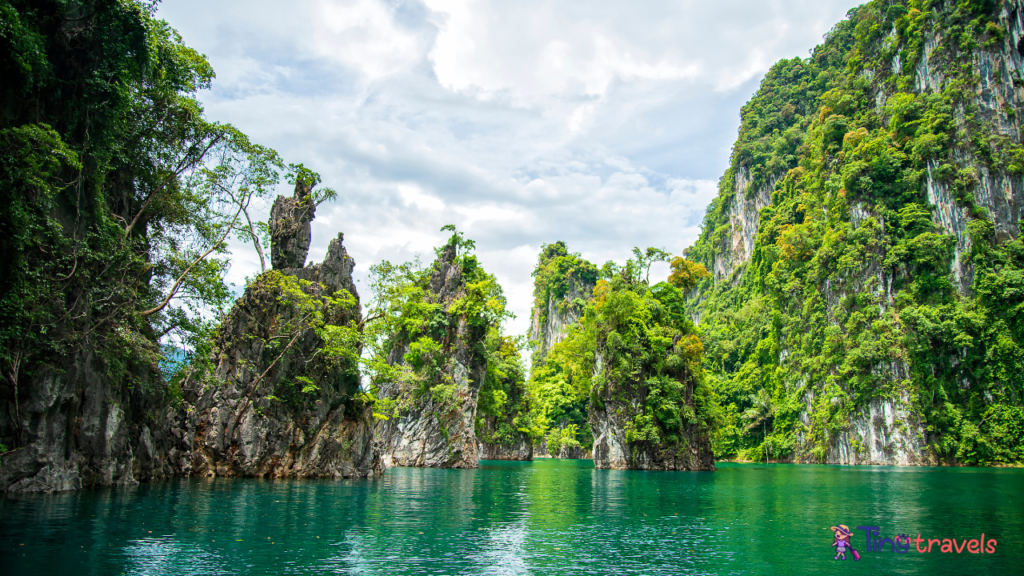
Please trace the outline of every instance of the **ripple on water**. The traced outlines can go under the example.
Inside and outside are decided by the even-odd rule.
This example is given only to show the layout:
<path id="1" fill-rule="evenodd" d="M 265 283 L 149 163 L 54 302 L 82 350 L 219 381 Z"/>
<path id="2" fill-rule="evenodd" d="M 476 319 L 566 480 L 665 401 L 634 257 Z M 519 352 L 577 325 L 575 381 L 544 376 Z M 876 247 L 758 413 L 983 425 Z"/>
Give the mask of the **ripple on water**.
<path id="1" fill-rule="evenodd" d="M 835 569 L 828 525 L 879 525 L 887 536 L 898 531 L 942 537 L 974 537 L 982 532 L 1000 540 L 997 555 L 862 553 L 862 561 L 844 566 L 844 572 L 922 574 L 1012 573 L 1024 562 L 1021 495 L 1024 491 L 1024 470 L 902 468 L 724 464 L 714 473 L 668 473 L 596 470 L 590 461 L 545 460 L 532 463 L 484 462 L 479 470 L 390 469 L 383 478 L 367 481 L 288 481 L 197 479 L 60 495 L 11 498 L 0 502 L 0 562 L 6 574 L 146 574 L 481 574 L 485 575 L 812 574 Z"/>

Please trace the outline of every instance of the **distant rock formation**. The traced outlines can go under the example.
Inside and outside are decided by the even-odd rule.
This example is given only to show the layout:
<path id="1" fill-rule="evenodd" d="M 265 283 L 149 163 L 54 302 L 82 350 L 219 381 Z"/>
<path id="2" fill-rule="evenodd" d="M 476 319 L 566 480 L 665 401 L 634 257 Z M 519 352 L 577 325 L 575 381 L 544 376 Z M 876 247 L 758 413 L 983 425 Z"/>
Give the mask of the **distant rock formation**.
<path id="1" fill-rule="evenodd" d="M 593 454 L 585 449 L 581 446 L 568 446 L 564 445 L 560 446 L 557 454 L 552 455 L 548 449 L 545 441 L 541 441 L 535 449 L 534 456 L 536 458 L 578 459 L 593 459 Z"/>
<path id="2" fill-rule="evenodd" d="M 465 315 L 453 316 L 447 313 L 455 299 L 466 297 L 466 280 L 457 258 L 457 248 L 455 242 L 447 244 L 433 265 L 433 271 L 426 287 L 428 304 L 439 304 L 444 311 L 446 324 L 440 337 L 436 340 L 442 348 L 444 359 L 436 378 L 421 384 L 397 381 L 380 384 L 380 396 L 395 402 L 399 411 L 394 417 L 376 424 L 377 444 L 387 466 L 437 467 L 446 468 L 477 468 L 480 457 L 475 428 L 475 418 L 479 391 L 486 377 L 487 361 L 481 348 L 487 327 L 470 325 Z M 408 366 L 405 356 L 410 352 L 411 343 L 408 333 L 394 335 L 397 343 L 386 361 L 393 366 Z"/>
<path id="3" fill-rule="evenodd" d="M 488 443 L 483 441 L 479 441 L 479 460 L 485 460 L 528 461 L 534 460 L 534 451 L 532 443 L 527 435 L 521 435 L 513 442 L 508 444 L 500 443 Z"/>
<path id="4" fill-rule="evenodd" d="M 536 343 L 532 356 L 532 363 L 542 362 L 552 347 L 564 338 L 566 329 L 580 319 L 585 303 L 590 297 L 597 280 L 597 268 L 577 254 L 569 254 L 565 241 L 557 241 L 543 247 L 535 273 L 534 303 L 532 312 L 529 339 Z"/>
<path id="5" fill-rule="evenodd" d="M 172 454 L 182 472 L 193 475 L 280 477 L 366 477 L 382 472 L 381 460 L 373 451 L 372 408 L 355 400 L 359 389 L 359 372 L 355 358 L 329 358 L 312 321 L 320 313 L 326 326 L 354 326 L 361 321 L 359 298 L 351 276 L 355 264 L 344 248 L 342 233 L 330 243 L 324 263 L 305 267 L 283 267 L 288 263 L 304 263 L 308 248 L 313 206 L 304 207 L 300 199 L 309 195 L 297 185 L 295 199 L 277 198 L 271 223 L 275 270 L 262 274 L 251 284 L 224 321 L 208 357 L 209 369 L 196 375 L 184 384 L 183 419 L 175 431 L 181 443 Z M 347 306 L 332 305 L 328 298 L 343 289 L 356 299 Z"/>

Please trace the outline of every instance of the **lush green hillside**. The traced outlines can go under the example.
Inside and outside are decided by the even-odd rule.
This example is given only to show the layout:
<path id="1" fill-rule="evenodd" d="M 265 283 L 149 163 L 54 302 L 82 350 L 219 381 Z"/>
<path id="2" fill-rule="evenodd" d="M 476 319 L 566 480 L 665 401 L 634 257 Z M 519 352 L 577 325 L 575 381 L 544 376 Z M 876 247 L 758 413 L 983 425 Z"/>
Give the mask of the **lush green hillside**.
<path id="1" fill-rule="evenodd" d="M 706 351 L 706 371 L 726 418 L 715 448 L 719 456 L 837 462 L 919 463 L 936 461 L 978 464 L 1024 461 L 1020 437 L 1024 430 L 1024 246 L 1017 234 L 1024 199 L 1024 150 L 1021 146 L 1021 6 L 1017 1 L 875 1 L 850 11 L 809 58 L 780 61 L 742 112 L 742 127 L 718 196 L 708 209 L 701 237 L 686 253 L 715 272 L 690 294 L 688 305 L 699 326 Z"/>

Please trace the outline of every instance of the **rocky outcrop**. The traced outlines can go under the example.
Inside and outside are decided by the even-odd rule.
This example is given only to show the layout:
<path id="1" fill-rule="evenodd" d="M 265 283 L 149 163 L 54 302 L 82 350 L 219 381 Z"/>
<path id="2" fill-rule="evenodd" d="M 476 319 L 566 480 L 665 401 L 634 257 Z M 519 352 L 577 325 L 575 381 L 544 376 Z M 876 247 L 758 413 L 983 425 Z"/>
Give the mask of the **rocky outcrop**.
<path id="1" fill-rule="evenodd" d="M 512 442 L 506 443 L 488 443 L 483 441 L 479 441 L 479 459 L 484 460 L 532 461 L 534 457 L 534 448 L 528 436 L 524 434 L 519 434 Z"/>
<path id="2" fill-rule="evenodd" d="M 154 365 L 130 360 L 126 372 L 115 372 L 92 340 L 83 344 L 74 354 L 61 359 L 62 370 L 47 368 L 26 379 L 30 397 L 21 401 L 19 408 L 21 423 L 21 447 L 0 455 L 0 492 L 54 492 L 80 489 L 91 486 L 132 485 L 142 481 L 166 478 L 176 472 L 164 454 L 170 446 L 169 423 L 162 415 L 163 394 L 159 393 L 161 375 Z M 4 399 L 4 408 L 0 413 L 0 429 L 16 433 L 13 403 Z"/>
<path id="3" fill-rule="evenodd" d="M 608 353 L 608 342 L 599 342 L 599 349 L 605 352 L 597 357 L 597 369 L 601 383 L 594 388 L 589 409 L 589 425 L 594 437 L 593 458 L 596 468 L 622 469 L 700 471 L 715 469 L 709 431 L 695 415 L 696 411 L 694 395 L 697 384 L 687 363 L 683 361 L 668 361 L 669 368 L 659 377 L 669 378 L 682 385 L 682 422 L 680 430 L 672 431 L 672 437 L 656 423 L 658 410 L 646 405 L 652 393 L 650 382 L 631 379 L 620 379 L 621 372 L 613 370 Z M 681 358 L 680 338 L 676 338 L 676 343 L 667 353 Z M 640 374 L 653 374 L 652 366 L 647 365 L 636 371 Z"/>
<path id="4" fill-rule="evenodd" d="M 272 221 L 275 269 L 256 278 L 222 323 L 206 363 L 183 383 L 184 404 L 175 411 L 182 416 L 174 431 L 181 442 L 170 454 L 182 472 L 190 475 L 277 477 L 368 477 L 383 471 L 380 459 L 373 449 L 372 407 L 356 399 L 359 389 L 358 346 L 345 353 L 329 354 L 320 332 L 335 326 L 355 330 L 361 319 L 358 295 L 351 276 L 355 263 L 345 250 L 341 233 L 330 243 L 324 263 L 300 268 L 278 268 L 283 254 L 288 262 L 305 262 L 310 222 L 295 227 L 293 220 L 297 204 L 279 197 L 273 213 L 286 221 Z M 286 211 L 277 210 L 282 205 L 291 207 Z M 302 197 L 297 185 L 296 198 Z M 292 236 L 281 236 L 288 229 Z"/>
<path id="5" fill-rule="evenodd" d="M 417 371 L 406 359 L 414 343 L 408 331 L 395 335 L 393 347 L 387 359 L 388 364 L 399 368 L 405 377 L 380 384 L 379 396 L 394 403 L 397 411 L 388 419 L 376 424 L 377 444 L 386 466 L 436 467 L 443 468 L 476 468 L 480 459 L 475 423 L 478 394 L 486 376 L 487 362 L 482 349 L 486 328 L 470 324 L 465 314 L 456 315 L 450 313 L 453 302 L 466 297 L 466 282 L 457 254 L 457 244 L 453 241 L 444 247 L 425 286 L 426 303 L 437 305 L 443 311 L 445 323 L 442 335 L 423 336 L 439 348 L 425 362 L 434 367 L 435 372 Z"/>
<path id="6" fill-rule="evenodd" d="M 311 198 L 311 189 L 300 181 L 296 183 L 293 198 L 278 196 L 272 207 L 270 219 L 270 232 L 272 244 L 271 253 L 272 265 L 274 269 L 300 269 L 304 267 L 311 240 L 311 223 L 315 216 L 316 207 Z"/>

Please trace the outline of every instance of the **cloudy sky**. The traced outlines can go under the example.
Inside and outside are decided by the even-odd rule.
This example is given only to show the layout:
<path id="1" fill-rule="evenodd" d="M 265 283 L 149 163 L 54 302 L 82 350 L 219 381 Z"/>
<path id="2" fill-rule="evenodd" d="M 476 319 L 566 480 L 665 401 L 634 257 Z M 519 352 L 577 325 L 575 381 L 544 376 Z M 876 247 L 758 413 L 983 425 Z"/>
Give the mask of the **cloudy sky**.
<path id="1" fill-rule="evenodd" d="M 451 222 L 477 242 L 477 251 L 486 269 L 498 277 L 518 318 L 509 324 L 510 333 L 527 332 L 533 269 L 541 244 L 561 240 L 593 262 L 624 261 L 633 246 L 655 246 L 677 254 L 695 240 L 706 207 L 727 164 L 742 104 L 749 99 L 772 62 L 806 55 L 857 0 L 667 0 L 653 1 L 597 0 L 163 0 L 158 13 L 181 33 L 186 43 L 206 55 L 218 74 L 212 90 L 200 94 L 210 119 L 233 123 L 256 141 L 276 149 L 289 162 L 300 162 L 319 172 L 340 198 L 320 208 L 314 221 L 310 262 L 322 259 L 329 241 L 340 230 L 357 265 L 357 278 L 364 287 L 369 266 L 382 260 L 407 261 L 420 254 L 428 262 L 447 235 L 439 229 Z M 259 269 L 253 249 L 237 245 L 229 280 L 238 284 Z"/>

